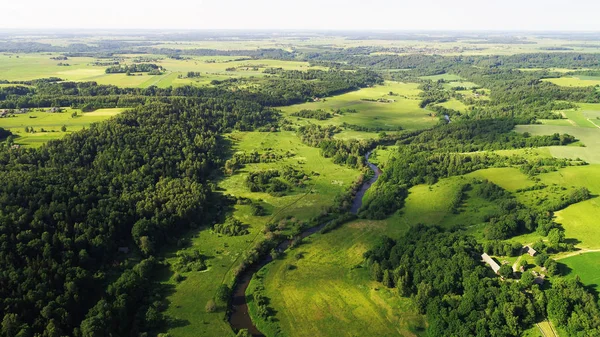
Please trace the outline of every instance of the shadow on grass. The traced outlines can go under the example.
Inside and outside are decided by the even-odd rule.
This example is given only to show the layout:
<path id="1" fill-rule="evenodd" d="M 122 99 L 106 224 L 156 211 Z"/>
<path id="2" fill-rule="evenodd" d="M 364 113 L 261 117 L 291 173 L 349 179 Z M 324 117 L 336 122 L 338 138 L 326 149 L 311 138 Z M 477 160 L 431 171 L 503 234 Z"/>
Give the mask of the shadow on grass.
<path id="1" fill-rule="evenodd" d="M 574 270 L 565 264 L 560 262 L 557 262 L 558 268 L 560 275 L 566 276 L 571 274 L 573 271 Z"/>

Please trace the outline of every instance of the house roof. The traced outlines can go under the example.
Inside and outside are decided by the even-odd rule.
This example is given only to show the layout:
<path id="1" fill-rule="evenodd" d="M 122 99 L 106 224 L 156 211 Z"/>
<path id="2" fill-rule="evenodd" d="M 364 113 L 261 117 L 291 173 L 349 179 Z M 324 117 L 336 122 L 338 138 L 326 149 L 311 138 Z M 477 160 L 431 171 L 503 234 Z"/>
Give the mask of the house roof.
<path id="1" fill-rule="evenodd" d="M 495 273 L 496 273 L 499 271 L 500 267 L 487 253 L 483 253 L 481 256 L 484 261 L 490 266 Z"/>

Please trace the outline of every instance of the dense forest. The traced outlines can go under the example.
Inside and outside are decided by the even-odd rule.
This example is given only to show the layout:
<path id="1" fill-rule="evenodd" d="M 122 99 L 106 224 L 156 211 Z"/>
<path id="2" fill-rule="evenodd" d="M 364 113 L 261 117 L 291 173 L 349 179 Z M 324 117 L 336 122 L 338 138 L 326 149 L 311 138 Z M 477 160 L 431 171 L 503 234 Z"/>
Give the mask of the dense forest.
<path id="1" fill-rule="evenodd" d="M 108 282 L 120 270 L 112 267 L 119 258 L 119 247 L 128 247 L 150 257 L 166 243 L 176 240 L 181 229 L 206 225 L 225 205 L 207 182 L 211 172 L 222 165 L 220 133 L 234 129 L 251 129 L 274 122 L 278 116 L 274 111 L 253 102 L 212 98 L 174 99 L 168 104 L 150 104 L 125 113 L 108 122 L 99 124 L 59 141 L 55 141 L 38 150 L 24 149 L 0 152 L 0 175 L 6 183 L 1 191 L 0 235 L 2 239 L 1 259 L 4 267 L 0 275 L 2 316 L 12 319 L 10 325 L 25 336 L 35 331 L 50 336 L 69 334 L 86 336 L 131 335 L 136 331 L 143 331 L 155 323 L 140 319 L 150 307 L 143 305 L 148 274 L 154 263 L 149 260 L 130 270 L 125 270 L 118 280 L 111 284 L 105 297 L 100 298 Z M 95 300 L 104 301 L 88 312 Z"/>

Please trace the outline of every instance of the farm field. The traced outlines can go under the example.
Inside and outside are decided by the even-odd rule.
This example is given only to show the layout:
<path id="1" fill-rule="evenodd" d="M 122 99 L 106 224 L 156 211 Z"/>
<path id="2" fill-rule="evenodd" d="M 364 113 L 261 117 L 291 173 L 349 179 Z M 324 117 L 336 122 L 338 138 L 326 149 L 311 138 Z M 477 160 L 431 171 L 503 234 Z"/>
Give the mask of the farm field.
<path id="1" fill-rule="evenodd" d="M 224 319 L 224 310 L 219 310 L 214 313 L 207 313 L 204 308 L 206 303 L 215 293 L 222 281 L 230 285 L 233 281 L 233 268 L 241 262 L 243 254 L 264 237 L 262 230 L 268 222 L 290 215 L 301 221 L 305 221 L 320 213 L 322 208 L 332 204 L 335 197 L 349 188 L 351 184 L 359 175 L 358 171 L 336 165 L 329 159 L 322 158 L 318 149 L 309 147 L 301 143 L 295 134 L 291 132 L 268 133 L 250 132 L 235 132 L 226 137 L 233 142 L 234 150 L 249 152 L 255 150 L 262 153 L 268 149 L 282 155 L 290 150 L 294 155 L 279 162 L 272 163 L 250 164 L 235 174 L 222 179 L 219 184 L 224 193 L 260 201 L 271 213 L 266 216 L 253 216 L 249 205 L 236 205 L 233 215 L 242 222 L 249 225 L 250 234 L 234 237 L 218 235 L 209 230 L 198 231 L 190 237 L 193 246 L 201 247 L 202 253 L 211 257 L 208 271 L 187 273 L 183 282 L 177 283 L 170 277 L 165 277 L 163 283 L 173 288 L 168 299 L 170 304 L 165 314 L 175 322 L 170 326 L 169 333 L 173 336 L 196 336 L 200 334 L 209 336 L 224 336 L 233 335 L 228 323 Z M 311 176 L 308 186 L 283 197 L 274 197 L 266 193 L 250 192 L 244 182 L 248 172 L 266 169 L 281 169 L 286 164 L 302 170 Z M 169 255 L 169 261 L 175 261 L 175 251 Z M 318 176 L 309 174 L 318 171 Z"/>
<path id="2" fill-rule="evenodd" d="M 544 80 L 555 84 L 561 86 L 574 87 L 578 87 L 593 86 L 600 85 L 600 76 L 587 76 L 579 75 L 577 76 L 564 77 L 556 78 L 549 78 Z"/>
<path id="3" fill-rule="evenodd" d="M 595 289 L 596 292 L 600 291 L 600 252 L 592 252 L 590 253 L 584 253 L 558 260 L 567 266 L 568 270 L 567 278 L 571 278 L 580 277 L 581 282 Z"/>
<path id="4" fill-rule="evenodd" d="M 377 221 L 357 220 L 326 234 L 317 234 L 306 239 L 305 243 L 287 252 L 284 257 L 268 265 L 262 270 L 260 279 L 254 278 L 249 290 L 254 289 L 257 284 L 264 284 L 266 296 L 271 300 L 270 304 L 277 313 L 275 317 L 283 336 L 354 336 L 358 330 L 361 335 L 380 336 L 418 336 L 423 334 L 424 322 L 420 315 L 415 315 L 410 299 L 398 297 L 393 289 L 389 290 L 380 284 L 369 279 L 368 271 L 360 266 L 363 261 L 363 253 L 374 245 L 382 234 L 397 236 L 407 228 L 392 226 L 391 222 Z M 266 323 L 268 329 L 275 329 L 272 323 Z"/>
<path id="5" fill-rule="evenodd" d="M 299 104 L 280 108 L 292 120 L 298 123 L 311 123 L 325 125 L 340 125 L 344 123 L 376 128 L 394 128 L 401 127 L 405 129 L 420 129 L 430 127 L 438 123 L 438 118 L 429 116 L 430 112 L 420 108 L 418 104 L 420 99 L 418 95 L 420 91 L 415 83 L 387 82 L 383 85 L 359 90 L 328 98 L 322 101 Z M 354 109 L 358 112 L 345 112 L 341 115 L 337 115 L 330 119 L 322 121 L 298 118 L 288 115 L 304 109 L 314 110 L 321 109 L 327 111 L 339 109 L 344 110 Z M 365 101 L 378 99 L 389 100 L 389 102 Z M 389 95 L 390 91 L 394 95 Z"/>
<path id="6" fill-rule="evenodd" d="M 600 128 L 572 126 L 552 125 L 520 125 L 516 127 L 516 132 L 528 132 L 533 135 L 550 135 L 556 133 L 562 134 L 566 133 L 575 136 L 585 147 L 572 146 L 564 147 L 554 146 L 549 148 L 551 153 L 554 157 L 575 159 L 580 158 L 590 163 L 595 164 L 600 163 Z"/>
<path id="7" fill-rule="evenodd" d="M 461 81 L 453 81 L 449 83 L 444 83 L 444 87 L 447 89 L 459 88 L 460 87 L 464 88 L 467 90 L 469 90 L 476 87 L 480 87 L 476 83 L 465 81 L 459 80 Z"/>
<path id="8" fill-rule="evenodd" d="M 165 68 L 166 72 L 161 75 L 135 74 L 131 77 L 124 74 L 106 74 L 105 69 L 109 66 L 95 66 L 91 64 L 98 59 L 87 57 L 72 57 L 63 61 L 54 60 L 50 58 L 61 54 L 45 53 L 41 54 L 0 54 L 0 80 L 20 81 L 31 80 L 46 77 L 57 77 L 72 81 L 94 81 L 100 84 L 113 85 L 124 87 L 139 87 L 144 88 L 154 85 L 160 87 L 191 85 L 208 85 L 213 80 L 223 80 L 231 78 L 250 77 L 264 77 L 264 69 L 271 67 L 292 70 L 326 69 L 322 67 L 311 67 L 308 62 L 285 61 L 275 60 L 249 60 L 244 57 L 200 56 L 194 56 L 180 60 L 168 58 L 163 55 L 145 55 L 145 57 L 158 59 L 155 63 Z M 116 55 L 115 58 L 123 60 L 122 64 L 131 64 L 137 55 Z M 202 77 L 190 79 L 185 77 L 188 71 L 200 72 Z M 68 63 L 70 66 L 59 66 L 58 63 Z M 180 74 L 184 78 L 179 78 Z"/>
<path id="9" fill-rule="evenodd" d="M 457 111 L 464 112 L 467 110 L 468 106 L 466 105 L 462 102 L 456 99 L 453 98 L 445 102 L 438 104 L 439 105 L 445 108 L 452 109 Z"/>
<path id="10" fill-rule="evenodd" d="M 101 109 L 91 112 L 82 113 L 79 109 L 66 108 L 63 112 L 58 113 L 40 112 L 35 111 L 22 114 L 17 114 L 11 117 L 0 118 L 0 127 L 7 129 L 17 136 L 15 139 L 15 144 L 30 147 L 38 147 L 50 140 L 59 139 L 70 133 L 83 129 L 93 123 L 104 121 L 124 111 L 124 109 L 117 108 L 109 109 Z M 33 128 L 35 132 L 25 132 L 25 127 Z M 66 133 L 61 130 L 62 126 L 66 126 Z M 77 112 L 77 117 L 72 117 L 72 112 Z"/>

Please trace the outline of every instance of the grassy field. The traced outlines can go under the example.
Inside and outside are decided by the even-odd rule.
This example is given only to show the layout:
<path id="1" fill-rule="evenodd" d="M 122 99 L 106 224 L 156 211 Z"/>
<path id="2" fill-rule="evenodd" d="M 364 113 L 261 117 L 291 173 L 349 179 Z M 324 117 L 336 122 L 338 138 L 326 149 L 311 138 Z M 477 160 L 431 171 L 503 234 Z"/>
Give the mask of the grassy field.
<path id="1" fill-rule="evenodd" d="M 333 109 L 356 109 L 357 113 L 345 113 L 324 121 L 320 121 L 309 119 L 303 119 L 289 116 L 290 119 L 300 124 L 304 124 L 309 122 L 324 125 L 340 125 L 344 122 L 367 127 L 393 128 L 399 126 L 405 129 L 418 129 L 430 127 L 438 123 L 438 118 L 429 116 L 430 112 L 419 107 L 419 93 L 418 84 L 413 83 L 387 82 L 383 85 L 364 89 L 328 98 L 322 101 L 300 104 L 281 108 L 284 113 L 288 115 L 294 112 L 304 109 L 331 111 Z M 366 101 L 365 99 L 372 100 L 385 99 L 391 102 Z M 389 95 L 390 91 L 394 95 Z"/>
<path id="2" fill-rule="evenodd" d="M 561 86 L 574 87 L 578 87 L 593 86 L 600 85 L 600 76 L 585 76 L 579 75 L 577 76 L 564 77 L 556 78 L 549 78 L 544 80 L 555 84 Z"/>
<path id="3" fill-rule="evenodd" d="M 473 88 L 478 87 L 480 86 L 475 83 L 466 81 L 455 81 L 448 83 L 444 83 L 444 87 L 447 89 L 451 89 L 459 87 L 467 88 L 465 89 L 469 90 Z"/>
<path id="4" fill-rule="evenodd" d="M 445 73 L 439 75 L 421 76 L 420 78 L 433 81 L 437 81 L 441 79 L 442 79 L 449 82 L 452 81 L 460 81 L 464 80 L 463 78 L 458 75 Z"/>
<path id="5" fill-rule="evenodd" d="M 169 58 L 163 55 L 143 55 L 145 57 L 158 59 L 152 62 L 165 68 L 166 72 L 161 75 L 135 74 L 131 77 L 124 74 L 105 74 L 106 66 L 95 66 L 91 63 L 99 60 L 88 57 L 72 57 L 64 61 L 52 60 L 51 58 L 60 54 L 42 53 L 37 54 L 0 54 L 0 80 L 20 81 L 36 79 L 46 77 L 58 77 L 66 80 L 77 81 L 94 81 L 100 84 L 109 84 L 124 87 L 148 87 L 154 85 L 159 87 L 178 86 L 189 84 L 196 85 L 207 85 L 213 80 L 222 80 L 235 77 L 260 77 L 265 76 L 264 69 L 271 67 L 282 68 L 290 70 L 325 69 L 321 67 L 311 67 L 308 62 L 285 61 L 275 60 L 249 60 L 242 57 L 229 57 L 217 56 L 203 57 L 195 56 L 180 60 Z M 131 64 L 137 55 L 116 55 L 122 64 Z M 188 71 L 200 72 L 202 76 L 198 78 L 184 78 Z M 68 63 L 70 66 L 59 66 L 58 63 Z"/>
<path id="6" fill-rule="evenodd" d="M 276 318 L 284 336 L 416 336 L 419 332 L 418 327 L 424 327 L 423 318 L 414 313 L 410 299 L 398 297 L 394 290 L 390 290 L 370 280 L 366 269 L 361 267 L 363 260 L 362 254 L 376 243 L 381 234 L 397 236 L 407 228 L 394 226 L 388 221 L 368 221 L 360 220 L 348 224 L 327 234 L 318 234 L 307 239 L 307 243 L 289 251 L 286 256 L 266 266 L 266 270 L 262 281 L 266 289 L 265 295 L 271 299 L 271 306 L 277 311 Z M 254 288 L 252 283 L 249 289 Z"/>
<path id="7" fill-rule="evenodd" d="M 600 193 L 600 165 L 587 165 L 589 166 L 567 167 L 557 171 L 539 175 L 540 182 L 548 186 L 556 185 L 569 189 L 583 186 L 588 188 L 595 197 L 589 200 L 572 205 L 555 213 L 555 220 L 564 226 L 566 237 L 577 240 L 577 247 L 588 249 L 600 249 L 600 227 L 595 225 L 597 216 L 600 212 L 600 202 L 597 197 Z M 473 172 L 467 176 L 476 177 L 489 180 L 513 193 L 516 189 L 534 185 L 534 182 L 518 170 L 513 168 L 492 168 Z M 516 194 L 517 198 L 520 202 L 530 205 L 534 204 L 536 197 L 545 197 L 549 199 L 554 198 L 552 190 L 541 192 L 536 191 Z M 533 242 L 540 238 L 537 234 L 529 234 L 524 236 L 516 237 L 515 241 L 526 242 Z"/>
<path id="8" fill-rule="evenodd" d="M 559 261 L 567 266 L 569 271 L 568 278 L 572 278 L 579 276 L 583 283 L 590 286 L 597 291 L 600 291 L 600 252 L 593 252 L 591 253 L 586 253 L 562 259 Z"/>
<path id="9" fill-rule="evenodd" d="M 219 184 L 224 193 L 247 197 L 256 201 L 260 200 L 279 218 L 290 214 L 300 220 L 307 220 L 321 212 L 322 207 L 332 204 L 335 196 L 345 191 L 358 176 L 358 171 L 335 165 L 328 159 L 322 158 L 318 149 L 308 147 L 299 142 L 299 138 L 292 132 L 267 133 L 249 132 L 238 132 L 228 135 L 236 151 L 249 151 L 256 150 L 262 153 L 268 149 L 277 153 L 294 152 L 293 156 L 275 163 L 249 164 L 235 175 L 224 178 Z M 228 237 L 217 235 L 208 230 L 199 231 L 191 237 L 193 246 L 199 247 L 204 255 L 213 257 L 209 260 L 210 266 L 208 271 L 185 274 L 186 280 L 178 284 L 168 277 L 162 281 L 174 289 L 168 299 L 170 304 L 166 313 L 175 323 L 168 332 L 173 336 L 227 336 L 232 334 L 230 327 L 224 319 L 224 310 L 213 313 L 206 313 L 204 306 L 215 293 L 222 280 L 229 284 L 233 281 L 232 266 L 237 266 L 241 261 L 243 254 L 251 248 L 253 244 L 264 237 L 261 231 L 272 216 L 251 216 L 250 206 L 236 205 L 234 216 L 250 226 L 250 234 L 238 237 Z M 307 173 L 318 172 L 320 175 L 312 175 L 307 188 L 282 197 L 274 197 L 265 193 L 252 193 L 244 186 L 244 180 L 248 172 L 262 169 L 279 168 L 284 165 L 290 165 Z M 174 251 L 169 257 L 170 262 L 175 259 Z"/>
<path id="10" fill-rule="evenodd" d="M 463 112 L 467 110 L 468 106 L 466 105 L 462 102 L 456 99 L 453 98 L 445 102 L 439 104 L 440 106 L 458 111 Z"/>
<path id="11" fill-rule="evenodd" d="M 600 228 L 597 224 L 597 215 L 600 214 L 600 201 L 597 196 L 600 195 L 600 165 L 590 165 L 581 167 L 569 167 L 556 172 L 552 172 L 541 176 L 543 182 L 553 182 L 563 186 L 584 186 L 588 188 L 595 197 L 589 200 L 572 205 L 563 210 L 556 212 L 556 221 L 562 224 L 565 228 L 566 237 L 579 239 L 580 243 L 577 245 L 583 248 L 596 249 L 600 249 Z"/>
<path id="12" fill-rule="evenodd" d="M 11 117 L 0 118 L 0 127 L 7 129 L 17 136 L 15 143 L 23 146 L 38 147 L 50 140 L 59 139 L 72 132 L 77 131 L 94 123 L 106 120 L 122 112 L 124 109 L 117 108 L 113 109 L 100 109 L 93 112 L 82 113 L 80 110 L 67 108 L 61 113 L 38 112 L 36 111 L 23 114 L 18 114 Z M 36 131 L 34 132 L 25 133 L 25 127 L 32 128 Z M 77 112 L 77 117 L 72 117 L 72 112 Z M 61 131 L 62 126 L 66 126 L 66 132 Z"/>
<path id="13" fill-rule="evenodd" d="M 583 143 L 586 147 L 568 146 L 570 147 L 559 146 L 549 147 L 550 151 L 553 156 L 561 158 L 568 158 L 575 159 L 580 158 L 590 163 L 600 163 L 600 128 L 575 126 L 547 125 L 521 125 L 516 127 L 516 131 L 521 132 L 528 132 L 533 135 L 547 135 L 557 133 L 561 134 L 566 133 L 574 136 Z"/>

